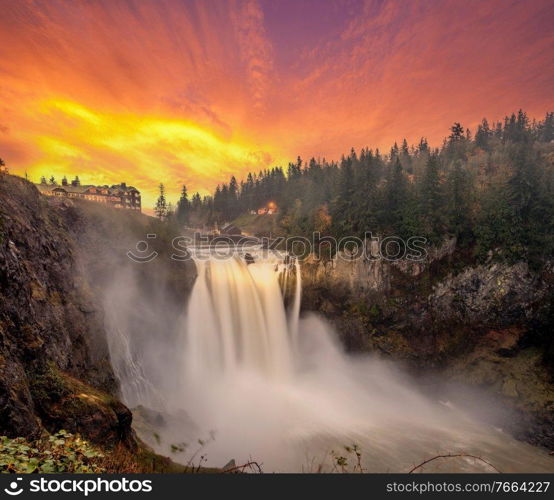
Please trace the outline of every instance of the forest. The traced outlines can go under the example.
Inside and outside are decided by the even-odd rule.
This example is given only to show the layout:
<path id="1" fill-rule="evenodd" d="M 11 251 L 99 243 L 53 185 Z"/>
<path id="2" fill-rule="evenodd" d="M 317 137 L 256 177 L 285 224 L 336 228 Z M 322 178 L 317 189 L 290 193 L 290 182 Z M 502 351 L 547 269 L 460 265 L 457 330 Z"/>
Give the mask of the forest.
<path id="1" fill-rule="evenodd" d="M 474 133 L 455 122 L 440 148 L 431 148 L 425 136 L 415 145 L 409 145 L 405 139 L 385 153 L 378 149 L 364 148 L 359 151 L 353 149 L 338 162 L 315 158 L 305 161 L 299 157 L 285 169 L 280 166 L 247 175 L 240 183 L 233 176 L 228 183 L 217 186 L 213 195 L 202 197 L 196 192 L 189 200 L 186 185 L 174 210 L 166 203 L 163 187 L 155 209 L 158 216 L 188 227 L 222 224 L 273 202 L 277 205 L 275 232 L 287 236 L 309 236 L 314 232 L 337 237 L 352 236 L 362 237 L 366 232 L 403 237 L 423 236 L 432 244 L 454 235 L 460 247 L 470 248 L 477 258 L 483 259 L 492 256 L 510 262 L 525 260 L 532 264 L 540 263 L 553 254 L 554 246 L 554 112 L 547 112 L 543 121 L 530 120 L 525 112 L 521 110 L 491 124 L 484 118 Z"/>

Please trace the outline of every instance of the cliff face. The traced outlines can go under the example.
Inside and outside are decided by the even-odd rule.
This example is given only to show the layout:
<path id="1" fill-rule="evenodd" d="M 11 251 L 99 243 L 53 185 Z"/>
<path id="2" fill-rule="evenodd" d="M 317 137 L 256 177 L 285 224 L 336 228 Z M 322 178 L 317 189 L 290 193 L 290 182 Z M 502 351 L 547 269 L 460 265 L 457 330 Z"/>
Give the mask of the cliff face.
<path id="1" fill-rule="evenodd" d="M 553 325 L 554 272 L 549 264 L 539 272 L 531 271 L 525 263 L 476 265 L 467 254 L 457 249 L 455 239 L 430 252 L 425 262 L 370 260 L 348 261 L 342 254 L 327 262 L 309 260 L 303 265 L 302 275 L 304 287 L 303 308 L 323 312 L 335 325 L 347 349 L 354 351 L 368 351 L 405 362 L 416 373 L 433 371 L 443 380 L 459 381 L 484 389 L 518 414 L 518 418 L 509 424 L 515 434 L 532 442 L 554 448 L 554 366 L 552 330 Z"/>
<path id="2" fill-rule="evenodd" d="M 109 363 L 102 323 L 102 317 L 93 295 L 87 292 L 82 270 L 76 260 L 76 248 L 64 219 L 57 211 L 50 208 L 31 184 L 21 179 L 4 176 L 0 178 L 0 433 L 12 436 L 33 436 L 52 423 L 54 412 L 58 425 L 71 429 L 68 412 L 61 411 L 73 394 L 64 382 L 63 374 L 84 380 L 93 388 L 112 394 L 117 386 Z M 105 416 L 115 434 L 123 432 L 121 426 L 127 417 L 125 407 L 114 403 Z M 81 400 L 75 395 L 73 404 Z"/>
<path id="3" fill-rule="evenodd" d="M 63 428 L 71 432 L 78 432 L 92 440 L 106 445 L 123 441 L 133 448 L 135 441 L 131 426 L 132 414 L 117 398 L 118 388 L 110 360 L 107 340 L 102 288 L 117 279 L 117 270 L 130 263 L 125 253 L 150 230 L 150 218 L 137 214 L 110 209 L 90 203 L 74 204 L 69 201 L 49 200 L 41 196 L 32 184 L 17 177 L 0 175 L 0 435 L 35 437 L 44 429 L 55 431 Z M 195 278 L 186 267 L 172 272 L 164 262 L 136 270 L 140 281 L 146 285 L 163 279 L 171 293 L 185 294 Z"/>

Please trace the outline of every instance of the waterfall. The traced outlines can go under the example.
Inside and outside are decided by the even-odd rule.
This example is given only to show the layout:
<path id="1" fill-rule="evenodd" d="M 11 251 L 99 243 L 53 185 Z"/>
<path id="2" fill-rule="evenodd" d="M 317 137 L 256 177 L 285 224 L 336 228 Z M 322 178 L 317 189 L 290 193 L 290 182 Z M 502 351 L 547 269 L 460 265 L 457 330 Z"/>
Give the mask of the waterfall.
<path id="1" fill-rule="evenodd" d="M 216 432 L 205 452 L 209 465 L 220 466 L 233 459 L 242 464 L 252 458 L 263 463 L 266 471 L 332 470 L 331 450 L 341 450 L 355 442 L 364 453 L 363 464 L 368 471 L 404 471 L 439 452 L 472 454 L 485 457 L 503 471 L 552 470 L 552 458 L 498 430 L 477 421 L 464 407 L 469 398 L 458 404 L 455 392 L 447 403 L 425 397 L 400 369 L 376 357 L 345 354 L 332 327 L 317 314 L 299 315 L 302 295 L 301 262 L 284 256 L 253 249 L 236 251 L 225 258 L 200 251 L 193 254 L 198 274 L 191 295 L 177 323 L 166 319 L 168 307 L 161 291 L 142 298 L 132 279 L 113 280 L 119 284 L 105 297 L 111 323 L 109 344 L 112 363 L 120 381 L 125 402 L 130 406 L 143 405 L 161 413 L 153 441 L 151 428 L 140 435 L 161 453 L 168 454 L 172 443 L 194 443 Z M 441 471 L 490 471 L 487 466 L 467 459 L 441 465 Z M 494 404 L 476 393 L 471 402 L 475 408 L 494 408 Z M 186 463 L 190 455 L 172 457 Z"/>
<path id="2" fill-rule="evenodd" d="M 300 309 L 301 303 L 302 285 L 300 264 L 298 259 L 294 259 L 295 288 L 292 306 L 289 317 L 289 327 L 295 348 L 298 344 L 298 333 Z M 287 277 L 290 272 L 288 267 L 286 274 Z"/>
<path id="3" fill-rule="evenodd" d="M 118 302 L 117 298 L 111 289 L 107 294 L 104 303 L 104 309 L 106 313 L 106 321 L 108 346 L 110 353 L 112 367 L 115 375 L 120 382 L 121 396 L 124 402 L 131 407 L 142 405 L 161 408 L 165 406 L 163 398 L 145 374 L 138 356 L 134 351 L 132 345 L 133 337 L 130 333 L 132 329 L 129 325 L 128 320 L 130 316 L 129 311 L 117 306 Z"/>
<path id="4" fill-rule="evenodd" d="M 238 370 L 252 370 L 270 377 L 283 378 L 290 377 L 292 368 L 292 342 L 279 285 L 279 262 L 272 260 L 248 264 L 238 256 L 227 259 L 196 260 L 198 275 L 189 303 L 186 324 L 186 340 L 183 344 L 185 377 L 204 377 L 206 373 L 227 376 Z M 294 314 L 298 315 L 297 299 L 295 298 Z M 293 324 L 297 326 L 297 319 L 290 318 Z"/>

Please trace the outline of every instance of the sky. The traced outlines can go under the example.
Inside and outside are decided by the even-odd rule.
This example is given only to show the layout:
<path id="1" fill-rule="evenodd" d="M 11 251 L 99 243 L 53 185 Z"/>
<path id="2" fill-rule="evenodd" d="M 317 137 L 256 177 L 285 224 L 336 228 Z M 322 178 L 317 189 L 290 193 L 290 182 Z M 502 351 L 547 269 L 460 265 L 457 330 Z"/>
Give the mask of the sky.
<path id="1" fill-rule="evenodd" d="M 387 151 L 394 142 L 406 138 L 411 145 L 425 135 L 431 144 L 439 146 L 454 120 L 473 129 L 485 115 L 491 122 L 521 108 L 538 119 L 554 106 L 554 0 L 469 0 L 403 1 L 347 0 L 0 0 L 0 155 L 12 171 L 38 182 L 41 175 L 70 178 L 78 174 L 84 183 L 113 184 L 125 181 L 142 191 L 144 209 L 152 208 L 160 181 L 165 184 L 170 200 L 176 202 L 182 183 L 192 192 L 208 193 L 234 174 L 241 180 L 247 172 L 289 163 L 298 156 L 337 159 L 352 148 L 377 147 Z"/>

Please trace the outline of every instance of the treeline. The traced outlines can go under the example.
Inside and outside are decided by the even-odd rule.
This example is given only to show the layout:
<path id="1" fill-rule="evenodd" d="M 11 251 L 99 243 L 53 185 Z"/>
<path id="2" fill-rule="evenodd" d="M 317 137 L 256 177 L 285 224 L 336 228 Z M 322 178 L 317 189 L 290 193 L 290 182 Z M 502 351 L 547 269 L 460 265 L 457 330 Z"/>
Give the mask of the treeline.
<path id="1" fill-rule="evenodd" d="M 313 158 L 306 162 L 299 158 L 285 169 L 278 167 L 250 174 L 239 184 L 234 176 L 229 183 L 217 187 L 214 195 L 201 198 L 197 192 L 189 201 L 185 186 L 174 215 L 180 223 L 195 226 L 231 221 L 238 216 L 273 202 L 278 206 L 278 229 L 282 234 L 310 236 L 316 230 L 325 235 L 362 237 L 367 232 L 405 237 L 424 236 L 433 242 L 439 242 L 447 236 L 456 235 L 461 245 L 472 246 L 480 257 L 494 251 L 509 260 L 524 259 L 538 261 L 553 254 L 554 244 L 554 113 L 549 112 L 541 122 L 531 121 L 522 110 L 491 126 L 485 118 L 473 134 L 456 122 L 440 148 L 431 148 L 425 138 L 410 147 L 405 139 L 400 146 L 395 143 L 388 153 L 365 148 L 358 152 L 352 150 L 337 163 Z"/>

